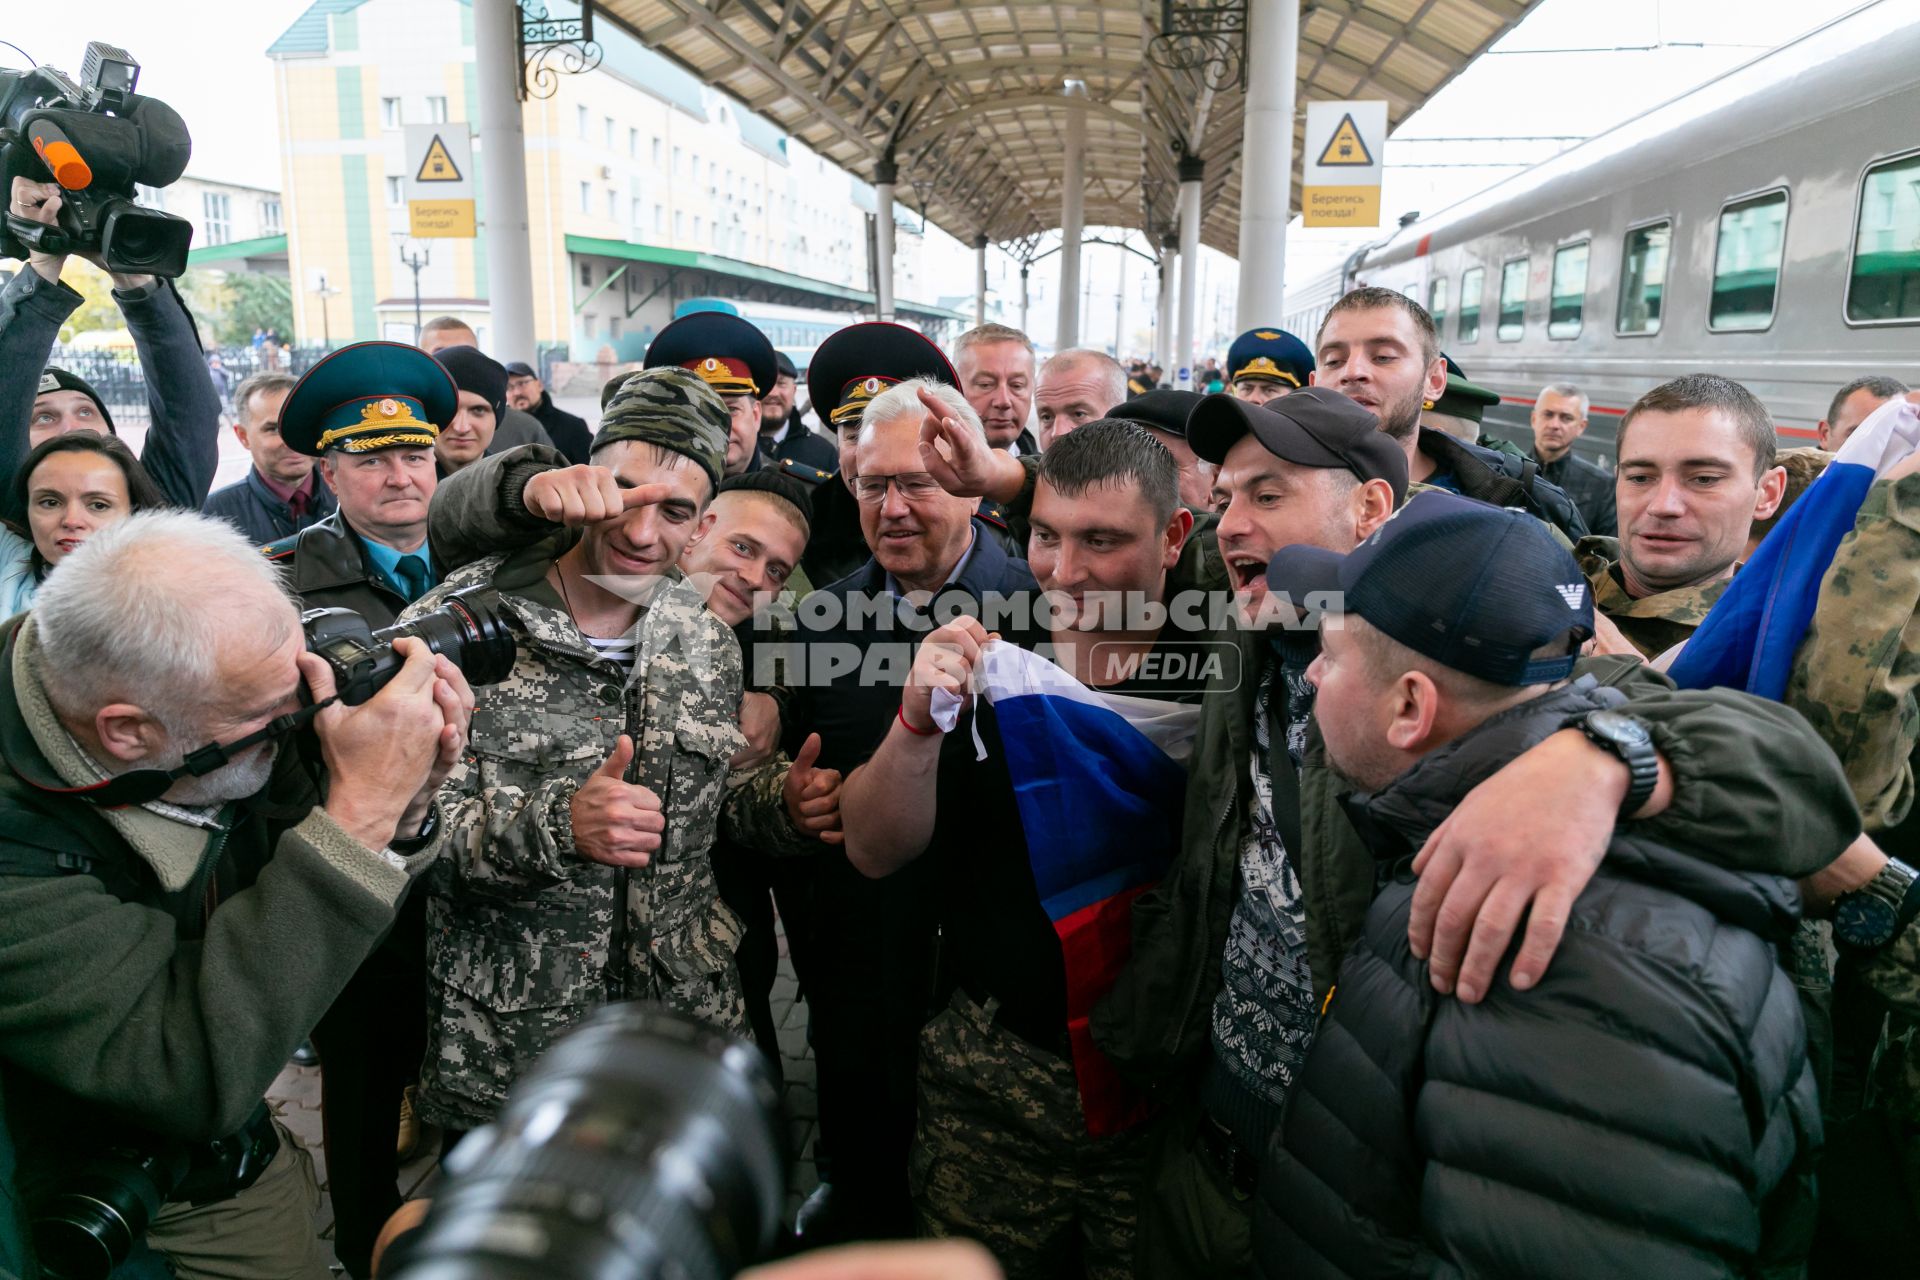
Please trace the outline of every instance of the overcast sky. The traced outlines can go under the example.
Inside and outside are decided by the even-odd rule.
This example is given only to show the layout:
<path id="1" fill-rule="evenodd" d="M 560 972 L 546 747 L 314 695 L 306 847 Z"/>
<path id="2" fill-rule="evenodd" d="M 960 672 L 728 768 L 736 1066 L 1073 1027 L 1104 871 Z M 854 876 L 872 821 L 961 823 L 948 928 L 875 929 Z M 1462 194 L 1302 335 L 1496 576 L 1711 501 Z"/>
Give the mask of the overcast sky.
<path id="1" fill-rule="evenodd" d="M 1497 134 L 1591 136 L 1857 6 L 1857 0 L 1543 0 L 1515 31 L 1402 125 L 1388 151 L 1382 215 L 1387 226 L 1411 209 L 1431 214 L 1515 171 L 1481 164 L 1539 161 L 1567 144 L 1552 142 L 1411 142 L 1416 137 L 1479 138 Z M 280 184 L 272 74 L 265 50 L 307 7 L 307 0 L 199 0 L 190 7 L 145 0 L 88 0 L 84 3 L 36 4 L 12 0 L 2 34 L 36 58 L 76 72 L 86 40 L 101 39 L 124 47 L 143 63 L 142 91 L 165 99 L 184 115 L 194 136 L 195 175 L 270 187 Z M 1299 231 L 1290 248 L 1291 279 L 1344 256 L 1351 233 Z M 971 292 L 971 252 L 952 242 L 930 260 L 938 294 Z M 1116 270 L 1116 256 L 1090 253 L 1088 272 Z M 1618 46 L 1655 46 L 1616 52 L 1520 52 L 1532 50 L 1613 49 Z M 18 55 L 0 48 L 5 65 L 19 65 Z"/>

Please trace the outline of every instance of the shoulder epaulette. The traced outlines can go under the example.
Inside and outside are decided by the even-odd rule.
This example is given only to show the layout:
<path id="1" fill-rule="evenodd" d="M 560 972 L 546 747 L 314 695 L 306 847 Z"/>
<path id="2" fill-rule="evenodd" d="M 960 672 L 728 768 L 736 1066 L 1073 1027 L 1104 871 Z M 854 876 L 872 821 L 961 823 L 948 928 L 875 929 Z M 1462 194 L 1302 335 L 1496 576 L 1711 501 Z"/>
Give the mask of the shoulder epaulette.
<path id="1" fill-rule="evenodd" d="M 1004 508 L 998 502 L 983 502 L 976 511 L 976 515 L 990 524 L 1002 530 L 1009 529 Z"/>
<path id="2" fill-rule="evenodd" d="M 817 486 L 831 478 L 834 473 L 815 467 L 792 458 L 780 459 L 777 469 L 782 473 L 811 486 Z"/>
<path id="3" fill-rule="evenodd" d="M 297 545 L 298 534 L 264 545 L 259 548 L 262 555 L 271 560 L 280 560 L 292 555 Z"/>

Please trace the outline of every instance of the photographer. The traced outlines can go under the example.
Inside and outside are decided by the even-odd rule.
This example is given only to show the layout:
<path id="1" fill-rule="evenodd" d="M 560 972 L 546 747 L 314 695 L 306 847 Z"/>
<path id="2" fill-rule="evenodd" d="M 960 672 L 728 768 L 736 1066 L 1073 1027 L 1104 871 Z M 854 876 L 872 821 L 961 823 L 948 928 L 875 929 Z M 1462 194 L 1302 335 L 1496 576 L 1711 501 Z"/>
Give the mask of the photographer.
<path id="1" fill-rule="evenodd" d="M 326 1278 L 310 1216 L 317 1199 L 309 1161 L 265 1111 L 263 1091 L 384 932 L 413 876 L 434 856 L 432 794 L 463 752 L 473 696 L 458 669 L 412 638 L 395 642 L 404 664 L 386 687 L 357 708 L 333 702 L 333 668 L 310 653 L 276 569 L 225 524 L 193 514 L 139 514 L 95 534 L 40 591 L 33 610 L 0 628 L 0 1057 L 24 1200 L 37 1216 L 86 1168 L 117 1148 L 170 1164 L 146 1240 L 182 1277 L 241 1274 Z M 300 719 L 310 720 L 325 785 L 289 735 Z M 239 749 L 208 759 L 199 749 L 212 742 Z M 318 707 L 283 722 L 299 708 L 303 686 Z"/>
<path id="2" fill-rule="evenodd" d="M 172 282 L 147 275 L 113 275 L 113 294 L 135 343 L 146 384 L 151 424 L 140 460 L 170 501 L 196 511 L 205 501 L 217 468 L 220 406 L 192 319 Z M 67 257 L 32 251 L 26 264 L 0 292 L 0 483 L 10 478 L 30 449 L 55 435 L 80 428 L 115 435 L 112 418 L 91 386 L 71 373 L 46 366 L 61 326 L 85 300 L 79 292 L 59 280 Z M 14 177 L 11 190 L 11 214 L 54 227 L 63 201 L 60 186 Z M 86 254 L 88 260 L 105 269 L 99 254 Z"/>

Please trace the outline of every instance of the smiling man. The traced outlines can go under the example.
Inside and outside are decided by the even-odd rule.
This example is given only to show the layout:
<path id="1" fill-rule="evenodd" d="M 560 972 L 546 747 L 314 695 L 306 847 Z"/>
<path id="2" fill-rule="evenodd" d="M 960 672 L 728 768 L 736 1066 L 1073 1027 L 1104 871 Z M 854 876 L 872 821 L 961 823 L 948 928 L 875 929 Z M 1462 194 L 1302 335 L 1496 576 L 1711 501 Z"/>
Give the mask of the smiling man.
<path id="1" fill-rule="evenodd" d="M 1498 506 L 1521 508 L 1558 527 L 1570 542 L 1588 533 L 1577 507 L 1560 488 L 1531 471 L 1522 459 L 1456 439 L 1420 424 L 1423 409 L 1446 395 L 1448 371 L 1431 314 L 1405 294 L 1381 287 L 1363 287 L 1351 291 L 1333 305 L 1321 323 L 1313 384 L 1338 391 L 1376 415 L 1381 429 L 1400 444 L 1407 456 L 1409 477 L 1418 493 L 1422 487 L 1443 489 Z"/>
<path id="2" fill-rule="evenodd" d="M 1741 384 L 1710 374 L 1691 374 L 1669 381 L 1643 395 L 1625 414 L 1620 427 L 1616 493 L 1620 538 L 1584 538 L 1575 549 L 1594 590 L 1595 604 L 1643 656 L 1652 658 L 1688 638 L 1726 587 L 1745 552 L 1752 523 L 1770 517 L 1783 499 L 1785 470 L 1776 465 L 1776 432 L 1766 407 Z"/>

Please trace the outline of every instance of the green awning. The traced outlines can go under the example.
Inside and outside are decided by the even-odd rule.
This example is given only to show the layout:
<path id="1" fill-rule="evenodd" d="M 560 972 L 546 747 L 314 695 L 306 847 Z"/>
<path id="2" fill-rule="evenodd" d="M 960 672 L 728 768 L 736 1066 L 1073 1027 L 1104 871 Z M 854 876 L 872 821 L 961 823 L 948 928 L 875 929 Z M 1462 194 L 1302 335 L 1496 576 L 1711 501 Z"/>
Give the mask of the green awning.
<path id="1" fill-rule="evenodd" d="M 719 255 L 624 241 L 567 234 L 564 240 L 567 253 L 592 255 L 677 268 L 694 269 L 813 294 L 823 298 L 857 303 L 870 311 L 875 305 L 874 294 Z M 907 314 L 935 319 L 967 320 L 965 313 L 899 299 L 896 309 Z"/>
<path id="2" fill-rule="evenodd" d="M 288 253 L 288 235 L 278 235 L 197 247 L 190 250 L 187 261 L 190 266 L 206 266 L 217 263 L 261 257 L 284 256 Z"/>

